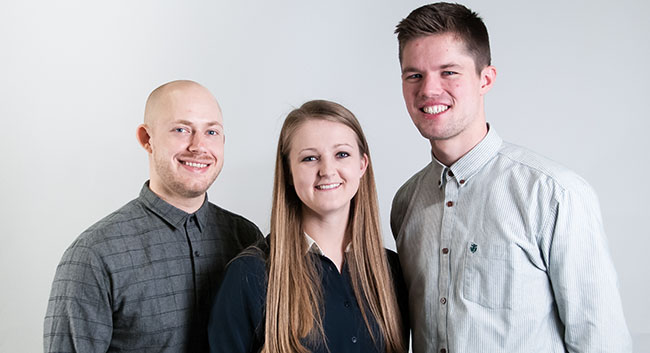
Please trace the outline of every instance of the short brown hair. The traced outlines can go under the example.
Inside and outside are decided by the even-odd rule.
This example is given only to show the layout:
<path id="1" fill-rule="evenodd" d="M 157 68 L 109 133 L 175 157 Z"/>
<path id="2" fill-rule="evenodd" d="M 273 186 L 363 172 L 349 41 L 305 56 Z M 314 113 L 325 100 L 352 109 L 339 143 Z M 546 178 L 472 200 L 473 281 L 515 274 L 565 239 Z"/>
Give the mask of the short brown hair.
<path id="1" fill-rule="evenodd" d="M 489 40 L 487 29 L 483 21 L 477 13 L 460 4 L 439 2 L 420 7 L 414 10 L 396 26 L 395 32 L 398 38 L 399 48 L 399 60 L 402 61 L 402 53 L 405 46 L 409 41 L 425 36 L 448 33 L 452 33 L 465 44 L 467 51 L 474 59 L 477 72 L 480 73 L 482 69 L 491 64 L 491 58 Z"/>

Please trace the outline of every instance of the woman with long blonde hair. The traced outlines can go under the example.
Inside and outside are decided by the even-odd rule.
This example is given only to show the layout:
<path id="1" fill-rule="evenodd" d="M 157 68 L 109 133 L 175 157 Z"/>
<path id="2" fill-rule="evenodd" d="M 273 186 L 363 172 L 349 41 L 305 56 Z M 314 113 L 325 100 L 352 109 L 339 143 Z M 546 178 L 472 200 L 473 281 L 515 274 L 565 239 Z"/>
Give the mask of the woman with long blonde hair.
<path id="1" fill-rule="evenodd" d="M 350 111 L 335 102 L 318 100 L 308 102 L 288 115 L 282 127 L 277 149 L 270 234 L 264 242 L 240 254 L 229 266 L 213 307 L 209 327 L 211 352 L 262 352 L 266 353 L 323 352 L 374 352 L 401 353 L 407 351 L 408 339 L 407 301 L 397 255 L 383 248 L 375 183 L 368 144 L 358 121 Z"/>

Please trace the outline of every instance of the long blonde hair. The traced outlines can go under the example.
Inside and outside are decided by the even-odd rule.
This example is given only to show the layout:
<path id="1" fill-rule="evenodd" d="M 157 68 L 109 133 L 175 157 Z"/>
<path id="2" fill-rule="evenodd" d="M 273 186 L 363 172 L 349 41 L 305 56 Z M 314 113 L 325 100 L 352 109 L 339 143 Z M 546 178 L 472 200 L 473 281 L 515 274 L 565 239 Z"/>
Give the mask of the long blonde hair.
<path id="1" fill-rule="evenodd" d="M 376 343 L 383 343 L 388 353 L 405 352 L 401 319 L 380 230 L 380 224 L 376 189 L 368 144 L 358 121 L 350 111 L 337 103 L 321 100 L 308 101 L 290 113 L 284 121 L 277 148 L 270 233 L 269 237 L 270 249 L 268 263 L 268 282 L 265 311 L 265 339 L 262 353 L 309 353 L 300 340 L 304 339 L 316 344 L 327 344 L 322 324 L 322 290 L 316 265 L 312 256 L 305 256 L 308 250 L 302 230 L 301 211 L 302 204 L 291 184 L 291 176 L 288 156 L 295 131 L 305 122 L 311 120 L 326 120 L 344 124 L 355 132 L 360 152 L 368 156 L 367 170 L 361 179 L 358 191 L 351 202 L 348 230 L 351 241 L 351 250 L 346 255 L 356 299 L 359 304 L 366 325 Z M 374 337 L 366 312 L 376 320 L 382 337 Z M 383 342 L 376 341 L 383 337 Z"/>

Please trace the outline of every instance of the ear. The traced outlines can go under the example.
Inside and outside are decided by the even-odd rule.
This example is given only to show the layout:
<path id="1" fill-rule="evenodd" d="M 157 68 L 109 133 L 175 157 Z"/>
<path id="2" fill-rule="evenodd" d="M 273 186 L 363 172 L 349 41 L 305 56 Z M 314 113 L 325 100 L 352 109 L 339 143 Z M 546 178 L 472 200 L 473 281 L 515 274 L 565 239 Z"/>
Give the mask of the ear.
<path id="1" fill-rule="evenodd" d="M 136 137 L 141 146 L 149 153 L 151 154 L 152 150 L 150 142 L 151 137 L 149 131 L 148 132 L 149 127 L 145 124 L 142 124 L 137 127 L 136 133 Z"/>
<path id="2" fill-rule="evenodd" d="M 495 66 L 487 65 L 481 72 L 480 78 L 481 80 L 480 94 L 483 95 L 489 91 L 493 85 L 497 74 Z"/>
<path id="3" fill-rule="evenodd" d="M 361 165 L 360 172 L 361 170 L 360 177 L 361 177 L 364 175 L 367 169 L 369 161 L 368 155 L 364 153 L 361 159 Z"/>

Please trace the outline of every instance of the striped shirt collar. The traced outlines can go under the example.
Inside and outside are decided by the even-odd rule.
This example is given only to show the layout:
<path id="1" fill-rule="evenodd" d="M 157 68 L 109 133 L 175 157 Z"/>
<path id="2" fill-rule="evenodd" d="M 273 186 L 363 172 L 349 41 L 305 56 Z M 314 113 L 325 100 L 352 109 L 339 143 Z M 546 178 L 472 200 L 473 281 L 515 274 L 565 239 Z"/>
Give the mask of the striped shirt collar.
<path id="1" fill-rule="evenodd" d="M 432 152 L 432 160 L 439 176 L 438 186 L 442 188 L 448 180 L 455 178 L 461 186 L 467 185 L 471 178 L 480 171 L 483 166 L 496 156 L 503 142 L 495 130 L 488 125 L 488 131 L 485 137 L 474 147 L 450 167 L 445 166 L 442 162 L 438 161 Z"/>

